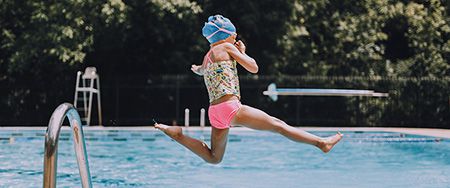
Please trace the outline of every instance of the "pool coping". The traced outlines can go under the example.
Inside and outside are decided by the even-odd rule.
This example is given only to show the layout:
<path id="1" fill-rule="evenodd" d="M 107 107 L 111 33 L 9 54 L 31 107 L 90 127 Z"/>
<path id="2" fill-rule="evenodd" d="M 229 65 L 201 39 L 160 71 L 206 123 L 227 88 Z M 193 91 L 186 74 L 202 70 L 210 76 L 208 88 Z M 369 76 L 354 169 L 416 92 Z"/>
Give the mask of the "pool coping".
<path id="1" fill-rule="evenodd" d="M 438 137 L 443 138 L 450 138 L 450 129 L 428 128 L 417 128 L 385 127 L 296 127 L 303 130 L 308 131 L 326 131 L 359 132 L 357 131 L 366 132 L 395 132 L 400 133 L 417 135 Z M 123 127 L 114 127 L 92 126 L 84 126 L 83 129 L 86 130 L 130 130 L 137 131 L 141 130 L 150 131 L 156 131 L 155 127 L 149 126 Z M 0 130 L 41 130 L 45 131 L 47 127 L 25 127 L 21 126 L 13 127 L 1 127 L 0 125 Z M 186 130 L 210 130 L 210 127 L 201 127 L 196 126 L 192 127 L 182 127 Z M 233 127 L 230 131 L 257 131 L 244 127 Z M 62 129 L 64 130 L 70 128 L 67 126 L 63 126 Z"/>

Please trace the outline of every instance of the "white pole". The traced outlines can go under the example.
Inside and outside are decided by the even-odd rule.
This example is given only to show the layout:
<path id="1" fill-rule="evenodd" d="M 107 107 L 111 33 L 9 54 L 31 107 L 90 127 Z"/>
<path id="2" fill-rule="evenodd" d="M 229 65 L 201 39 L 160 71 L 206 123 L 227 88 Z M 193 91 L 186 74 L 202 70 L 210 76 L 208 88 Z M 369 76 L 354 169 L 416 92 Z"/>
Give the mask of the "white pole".
<path id="1" fill-rule="evenodd" d="M 189 127 L 189 110 L 187 107 L 185 110 L 185 127 Z"/>
<path id="2" fill-rule="evenodd" d="M 205 109 L 203 108 L 201 108 L 200 113 L 200 126 L 203 127 L 205 126 Z"/>

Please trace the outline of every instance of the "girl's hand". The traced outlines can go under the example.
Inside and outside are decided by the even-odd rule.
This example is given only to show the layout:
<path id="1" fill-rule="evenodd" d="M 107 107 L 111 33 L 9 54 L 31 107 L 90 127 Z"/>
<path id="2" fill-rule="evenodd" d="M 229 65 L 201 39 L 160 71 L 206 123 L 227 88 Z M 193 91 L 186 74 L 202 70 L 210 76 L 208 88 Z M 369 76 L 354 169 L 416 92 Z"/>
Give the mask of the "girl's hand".
<path id="1" fill-rule="evenodd" d="M 203 75 L 203 71 L 202 66 L 196 65 L 192 64 L 194 65 L 191 65 L 191 70 L 196 74 L 201 76 Z"/>
<path id="2" fill-rule="evenodd" d="M 246 48 L 245 44 L 240 40 L 238 42 L 237 40 L 234 44 L 237 49 L 243 54 L 245 54 Z"/>

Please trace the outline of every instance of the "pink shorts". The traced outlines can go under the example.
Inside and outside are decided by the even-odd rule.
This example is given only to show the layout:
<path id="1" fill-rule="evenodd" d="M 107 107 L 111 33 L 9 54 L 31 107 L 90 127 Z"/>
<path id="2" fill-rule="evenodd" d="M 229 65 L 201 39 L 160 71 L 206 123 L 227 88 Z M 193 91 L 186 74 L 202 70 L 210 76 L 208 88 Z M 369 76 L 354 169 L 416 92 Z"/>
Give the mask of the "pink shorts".
<path id="1" fill-rule="evenodd" d="M 238 111 L 242 105 L 241 104 L 239 100 L 230 100 L 232 101 L 228 101 L 214 105 L 209 106 L 208 114 L 211 125 L 212 126 L 218 129 L 223 129 L 230 128 L 231 124 L 231 122 Z"/>

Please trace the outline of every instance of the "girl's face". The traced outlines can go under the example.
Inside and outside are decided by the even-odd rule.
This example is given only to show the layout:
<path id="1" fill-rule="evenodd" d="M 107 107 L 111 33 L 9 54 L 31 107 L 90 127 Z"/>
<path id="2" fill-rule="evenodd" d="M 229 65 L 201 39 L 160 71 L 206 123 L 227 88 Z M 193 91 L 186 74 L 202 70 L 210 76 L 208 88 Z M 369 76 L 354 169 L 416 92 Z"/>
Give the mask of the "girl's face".
<path id="1" fill-rule="evenodd" d="M 237 34 L 232 34 L 234 35 L 230 35 L 226 40 L 225 38 L 226 42 L 228 42 L 234 44 L 236 41 Z"/>

